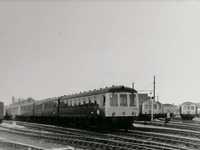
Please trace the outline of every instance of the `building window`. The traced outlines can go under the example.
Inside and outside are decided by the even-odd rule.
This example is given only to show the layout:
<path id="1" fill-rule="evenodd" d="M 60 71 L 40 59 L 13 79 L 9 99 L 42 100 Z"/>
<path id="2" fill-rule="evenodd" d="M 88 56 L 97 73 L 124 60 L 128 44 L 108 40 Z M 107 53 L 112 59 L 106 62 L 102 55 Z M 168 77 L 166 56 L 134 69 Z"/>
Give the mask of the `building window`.
<path id="1" fill-rule="evenodd" d="M 120 94 L 120 106 L 127 106 L 127 95 L 125 94 Z"/>

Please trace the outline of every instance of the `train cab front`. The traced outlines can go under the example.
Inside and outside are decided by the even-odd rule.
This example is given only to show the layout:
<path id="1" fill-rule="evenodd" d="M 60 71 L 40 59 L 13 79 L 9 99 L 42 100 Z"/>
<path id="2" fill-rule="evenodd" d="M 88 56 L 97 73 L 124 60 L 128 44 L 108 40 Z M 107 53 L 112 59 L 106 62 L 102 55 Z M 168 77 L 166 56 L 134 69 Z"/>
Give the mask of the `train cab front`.
<path id="1" fill-rule="evenodd" d="M 107 95 L 107 99 L 105 109 L 105 116 L 107 119 L 112 125 L 112 127 L 121 128 L 131 128 L 134 121 L 135 120 L 136 120 L 139 113 L 139 109 L 138 98 L 137 93 L 122 91 L 124 92 L 116 92 L 108 93 Z"/>

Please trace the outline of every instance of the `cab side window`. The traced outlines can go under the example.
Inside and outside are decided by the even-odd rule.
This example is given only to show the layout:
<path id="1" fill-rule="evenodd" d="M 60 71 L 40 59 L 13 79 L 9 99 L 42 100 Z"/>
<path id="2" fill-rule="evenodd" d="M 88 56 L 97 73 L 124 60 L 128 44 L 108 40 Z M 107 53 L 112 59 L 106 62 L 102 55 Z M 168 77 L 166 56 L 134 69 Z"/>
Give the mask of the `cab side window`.
<path id="1" fill-rule="evenodd" d="M 127 106 L 127 95 L 125 94 L 120 94 L 120 106 Z"/>
<path id="2" fill-rule="evenodd" d="M 131 94 L 129 95 L 130 101 L 130 106 L 136 106 L 136 101 L 135 94 Z"/>
<path id="3" fill-rule="evenodd" d="M 114 93 L 110 95 L 110 106 L 118 106 L 118 95 Z"/>
<path id="4" fill-rule="evenodd" d="M 106 98 L 104 94 L 103 96 L 103 106 L 105 106 L 106 100 Z"/>
<path id="5" fill-rule="evenodd" d="M 191 110 L 194 110 L 194 106 L 191 106 Z"/>

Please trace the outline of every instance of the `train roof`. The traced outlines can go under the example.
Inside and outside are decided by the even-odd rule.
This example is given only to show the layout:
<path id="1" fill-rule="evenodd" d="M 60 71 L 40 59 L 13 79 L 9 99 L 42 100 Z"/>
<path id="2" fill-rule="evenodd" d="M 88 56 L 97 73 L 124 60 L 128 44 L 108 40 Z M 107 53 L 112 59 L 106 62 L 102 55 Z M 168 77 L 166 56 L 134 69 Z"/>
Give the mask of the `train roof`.
<path id="1" fill-rule="evenodd" d="M 134 89 L 129 87 L 121 86 L 111 86 L 113 87 L 108 87 L 97 89 L 92 90 L 85 92 L 75 93 L 77 94 L 65 95 L 61 97 L 64 98 L 72 98 L 81 97 L 95 95 L 106 93 L 113 92 L 127 92 L 136 93 L 138 92 Z"/>
<path id="2" fill-rule="evenodd" d="M 40 100 L 35 101 L 36 104 L 47 103 L 47 102 L 56 100 L 60 97 L 51 97 L 53 98 L 48 98 Z"/>
<path id="3" fill-rule="evenodd" d="M 151 104 L 152 102 L 152 100 L 150 99 L 146 99 L 148 100 L 144 100 L 143 103 L 143 104 L 147 104 L 147 103 Z M 154 104 L 157 104 L 162 105 L 162 103 L 158 101 L 154 101 Z"/>
<path id="4" fill-rule="evenodd" d="M 184 102 L 180 105 L 191 105 L 195 104 L 195 103 L 187 101 L 188 102 Z"/>
<path id="5" fill-rule="evenodd" d="M 61 96 L 58 97 L 48 98 L 41 100 L 36 101 L 37 104 L 43 103 L 56 100 L 59 98 L 61 99 L 64 98 L 75 98 L 88 96 L 101 94 L 111 92 L 129 92 L 136 93 L 138 92 L 134 89 L 129 87 L 121 86 L 114 86 L 110 87 L 107 87 L 98 89 L 90 90 L 86 92 L 82 92 L 74 94 Z"/>
<path id="6" fill-rule="evenodd" d="M 61 96 L 57 97 L 47 98 L 45 99 L 32 101 L 24 100 L 23 103 L 25 102 L 26 104 L 35 102 L 36 104 L 40 104 L 45 103 L 50 101 L 54 101 L 60 98 L 74 98 L 88 96 L 101 94 L 111 92 L 127 92 L 136 93 L 138 92 L 134 89 L 129 87 L 121 86 L 111 86 L 113 87 L 108 87 L 97 89 L 91 90 L 86 92 L 82 92 L 75 94 Z M 19 104 L 18 102 L 17 105 Z"/>

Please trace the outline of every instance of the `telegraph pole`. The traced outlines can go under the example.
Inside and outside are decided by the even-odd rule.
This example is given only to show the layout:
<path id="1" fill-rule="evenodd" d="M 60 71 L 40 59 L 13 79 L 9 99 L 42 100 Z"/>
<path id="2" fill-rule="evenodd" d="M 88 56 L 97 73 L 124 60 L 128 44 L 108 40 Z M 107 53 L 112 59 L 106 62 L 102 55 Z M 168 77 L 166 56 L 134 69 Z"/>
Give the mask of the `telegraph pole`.
<path id="1" fill-rule="evenodd" d="M 151 106 L 151 121 L 153 121 L 153 106 L 155 105 L 153 105 L 155 101 L 155 75 L 154 75 L 153 88 L 153 96 Z"/>

